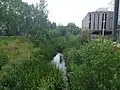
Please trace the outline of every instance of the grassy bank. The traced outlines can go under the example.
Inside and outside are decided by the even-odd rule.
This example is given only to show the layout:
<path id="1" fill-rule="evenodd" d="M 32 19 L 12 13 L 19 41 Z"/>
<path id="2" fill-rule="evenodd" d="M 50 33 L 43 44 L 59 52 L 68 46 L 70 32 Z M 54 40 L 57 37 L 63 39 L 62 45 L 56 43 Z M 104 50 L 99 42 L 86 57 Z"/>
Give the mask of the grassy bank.
<path id="1" fill-rule="evenodd" d="M 40 46 L 38 47 L 34 47 L 34 45 L 27 41 L 29 40 L 24 37 L 1 37 L 0 40 L 0 78 L 0 90 L 32 90 L 30 89 L 37 90 L 41 90 L 41 88 L 45 90 L 57 90 L 54 88 L 61 88 L 61 79 L 59 71 L 50 64 L 50 60 L 52 60 L 52 53 L 53 51 L 49 43 L 49 46 L 44 44 L 43 42 L 39 43 Z"/>
<path id="2" fill-rule="evenodd" d="M 9 76 L 8 75 L 9 71 L 14 71 L 15 67 L 16 67 L 23 63 L 23 60 L 29 60 L 30 58 L 30 54 L 33 50 L 33 45 L 28 42 L 25 37 L 0 37 L 0 81 L 4 81 L 5 78 Z"/>
<path id="3" fill-rule="evenodd" d="M 19 60 L 28 59 L 30 58 L 30 53 L 33 49 L 32 43 L 31 45 L 28 41 L 27 41 L 25 37 L 1 37 L 0 40 L 0 51 L 6 55 L 8 56 L 9 60 L 17 60 L 15 61 Z"/>

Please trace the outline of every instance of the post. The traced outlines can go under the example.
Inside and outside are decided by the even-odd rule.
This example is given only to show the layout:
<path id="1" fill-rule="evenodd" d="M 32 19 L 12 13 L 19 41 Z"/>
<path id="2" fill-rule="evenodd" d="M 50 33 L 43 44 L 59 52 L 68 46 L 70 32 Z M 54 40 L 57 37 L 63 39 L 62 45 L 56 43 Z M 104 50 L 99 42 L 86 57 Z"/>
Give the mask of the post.
<path id="1" fill-rule="evenodd" d="M 114 20 L 113 25 L 113 41 L 117 41 L 117 29 L 118 19 L 119 7 L 119 0 L 115 0 L 114 5 L 114 17 L 113 22 Z"/>

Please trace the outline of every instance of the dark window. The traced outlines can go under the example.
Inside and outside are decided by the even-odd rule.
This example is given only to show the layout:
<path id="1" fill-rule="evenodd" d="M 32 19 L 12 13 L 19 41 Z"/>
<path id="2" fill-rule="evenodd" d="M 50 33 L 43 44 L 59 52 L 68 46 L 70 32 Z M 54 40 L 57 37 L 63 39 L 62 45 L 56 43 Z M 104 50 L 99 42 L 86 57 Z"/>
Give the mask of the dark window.
<path id="1" fill-rule="evenodd" d="M 98 21 L 97 28 L 99 31 L 99 20 L 100 14 L 98 12 Z"/>
<path id="2" fill-rule="evenodd" d="M 102 15 L 102 30 L 104 26 L 103 27 L 104 23 L 104 12 Z"/>
<path id="3" fill-rule="evenodd" d="M 105 22 L 107 19 L 107 13 L 105 13 Z"/>
<path id="4" fill-rule="evenodd" d="M 104 29 L 106 29 L 106 22 L 104 22 Z"/>
<path id="5" fill-rule="evenodd" d="M 93 29 L 95 29 L 95 13 L 94 16 L 94 20 Z"/>
<path id="6" fill-rule="evenodd" d="M 89 14 L 89 29 L 91 29 L 91 14 Z"/>
<path id="7" fill-rule="evenodd" d="M 91 21 L 91 14 L 89 14 L 89 21 Z"/>
<path id="8" fill-rule="evenodd" d="M 107 13 L 105 13 L 105 18 L 104 25 L 104 29 L 106 29 L 106 25 L 107 17 Z"/>

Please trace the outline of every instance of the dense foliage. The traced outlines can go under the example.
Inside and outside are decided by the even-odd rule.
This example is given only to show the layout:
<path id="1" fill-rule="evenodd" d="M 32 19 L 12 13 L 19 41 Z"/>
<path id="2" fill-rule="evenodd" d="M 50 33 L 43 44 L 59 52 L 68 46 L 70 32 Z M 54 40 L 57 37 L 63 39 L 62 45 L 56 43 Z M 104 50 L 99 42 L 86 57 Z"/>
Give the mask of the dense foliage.
<path id="1" fill-rule="evenodd" d="M 105 41 L 107 42 L 99 41 L 93 41 L 86 44 L 84 45 L 79 48 L 80 49 L 72 48 L 68 51 L 70 52 L 66 52 L 66 59 L 68 62 L 69 63 L 68 68 L 68 74 L 70 82 L 70 86 L 72 90 L 119 90 L 120 86 L 120 74 L 119 76 L 120 70 L 120 53 L 119 49 L 112 45 L 112 42 Z"/>
<path id="2" fill-rule="evenodd" d="M 0 0 L 0 36 L 1 34 L 0 41 L 0 90 L 63 90 L 65 89 L 62 78 L 61 72 L 52 65 L 51 62 L 53 58 L 57 52 L 61 52 L 64 54 L 67 67 L 67 74 L 68 80 L 69 86 L 68 84 L 67 90 L 119 90 L 120 86 L 120 52 L 118 48 L 109 41 L 99 40 L 101 41 L 91 41 L 89 32 L 85 31 L 81 32 L 81 29 L 74 24 L 69 22 L 67 26 L 58 25 L 58 27 L 55 22 L 50 22 L 47 17 L 46 1 L 42 0 L 36 5 L 30 5 L 20 0 Z"/>
<path id="3" fill-rule="evenodd" d="M 33 89 L 37 90 L 35 89 L 42 90 L 40 89 L 51 90 L 58 89 L 62 88 L 63 85 L 62 84 L 61 74 L 51 63 L 53 52 L 54 54 L 53 48 L 48 47 L 43 43 L 39 46 L 35 48 L 34 49 L 34 44 L 30 43 L 24 38 L 14 37 L 13 40 L 10 36 L 7 40 L 7 38 L 1 38 L 5 40 L 3 41 L 1 41 L 1 45 L 0 50 L 5 50 L 1 53 L 0 57 L 1 63 L 0 62 L 1 67 L 0 72 L 0 90 L 23 90 L 28 89 L 26 90 Z M 7 45 L 4 43 L 6 40 Z M 24 54 L 26 55 L 28 56 L 24 56 Z M 9 53 L 8 51 L 9 49 Z M 24 51 L 25 49 L 25 53 Z"/>
<path id="4" fill-rule="evenodd" d="M 23 2 L 20 0 L 0 0 L 0 24 L 1 28 L 0 26 L 1 35 L 5 35 L 9 36 L 14 35 L 24 35 L 32 33 L 33 31 L 35 32 L 40 28 L 46 28 L 48 27 L 47 22 L 48 24 L 47 14 L 46 5 L 44 0 L 40 0 L 40 3 L 35 6 L 33 5 L 28 5 L 28 4 Z"/>

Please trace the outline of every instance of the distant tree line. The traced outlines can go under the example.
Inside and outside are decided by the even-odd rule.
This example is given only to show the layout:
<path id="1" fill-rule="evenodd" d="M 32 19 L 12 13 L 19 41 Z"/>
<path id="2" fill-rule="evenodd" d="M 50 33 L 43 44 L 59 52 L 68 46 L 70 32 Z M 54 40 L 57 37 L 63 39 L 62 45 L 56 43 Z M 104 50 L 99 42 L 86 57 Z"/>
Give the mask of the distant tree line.
<path id="1" fill-rule="evenodd" d="M 56 23 L 54 21 L 53 23 L 48 20 L 48 12 L 46 8 L 47 5 L 45 0 L 40 0 L 40 2 L 38 4 L 34 5 L 29 5 L 21 0 L 0 0 L 0 35 L 10 36 L 23 35 L 33 34 L 36 33 L 36 32 L 44 29 L 48 30 L 52 29 L 56 29 L 57 27 Z M 68 28 L 70 32 L 75 34 L 79 31 L 75 32 L 77 31 L 74 32 L 70 30 L 76 27 L 75 24 L 70 24 L 72 23 L 68 24 L 69 28 Z M 58 28 L 62 28 L 61 30 L 61 31 L 64 35 L 65 31 L 63 30 L 62 29 L 66 27 L 59 26 Z"/>

